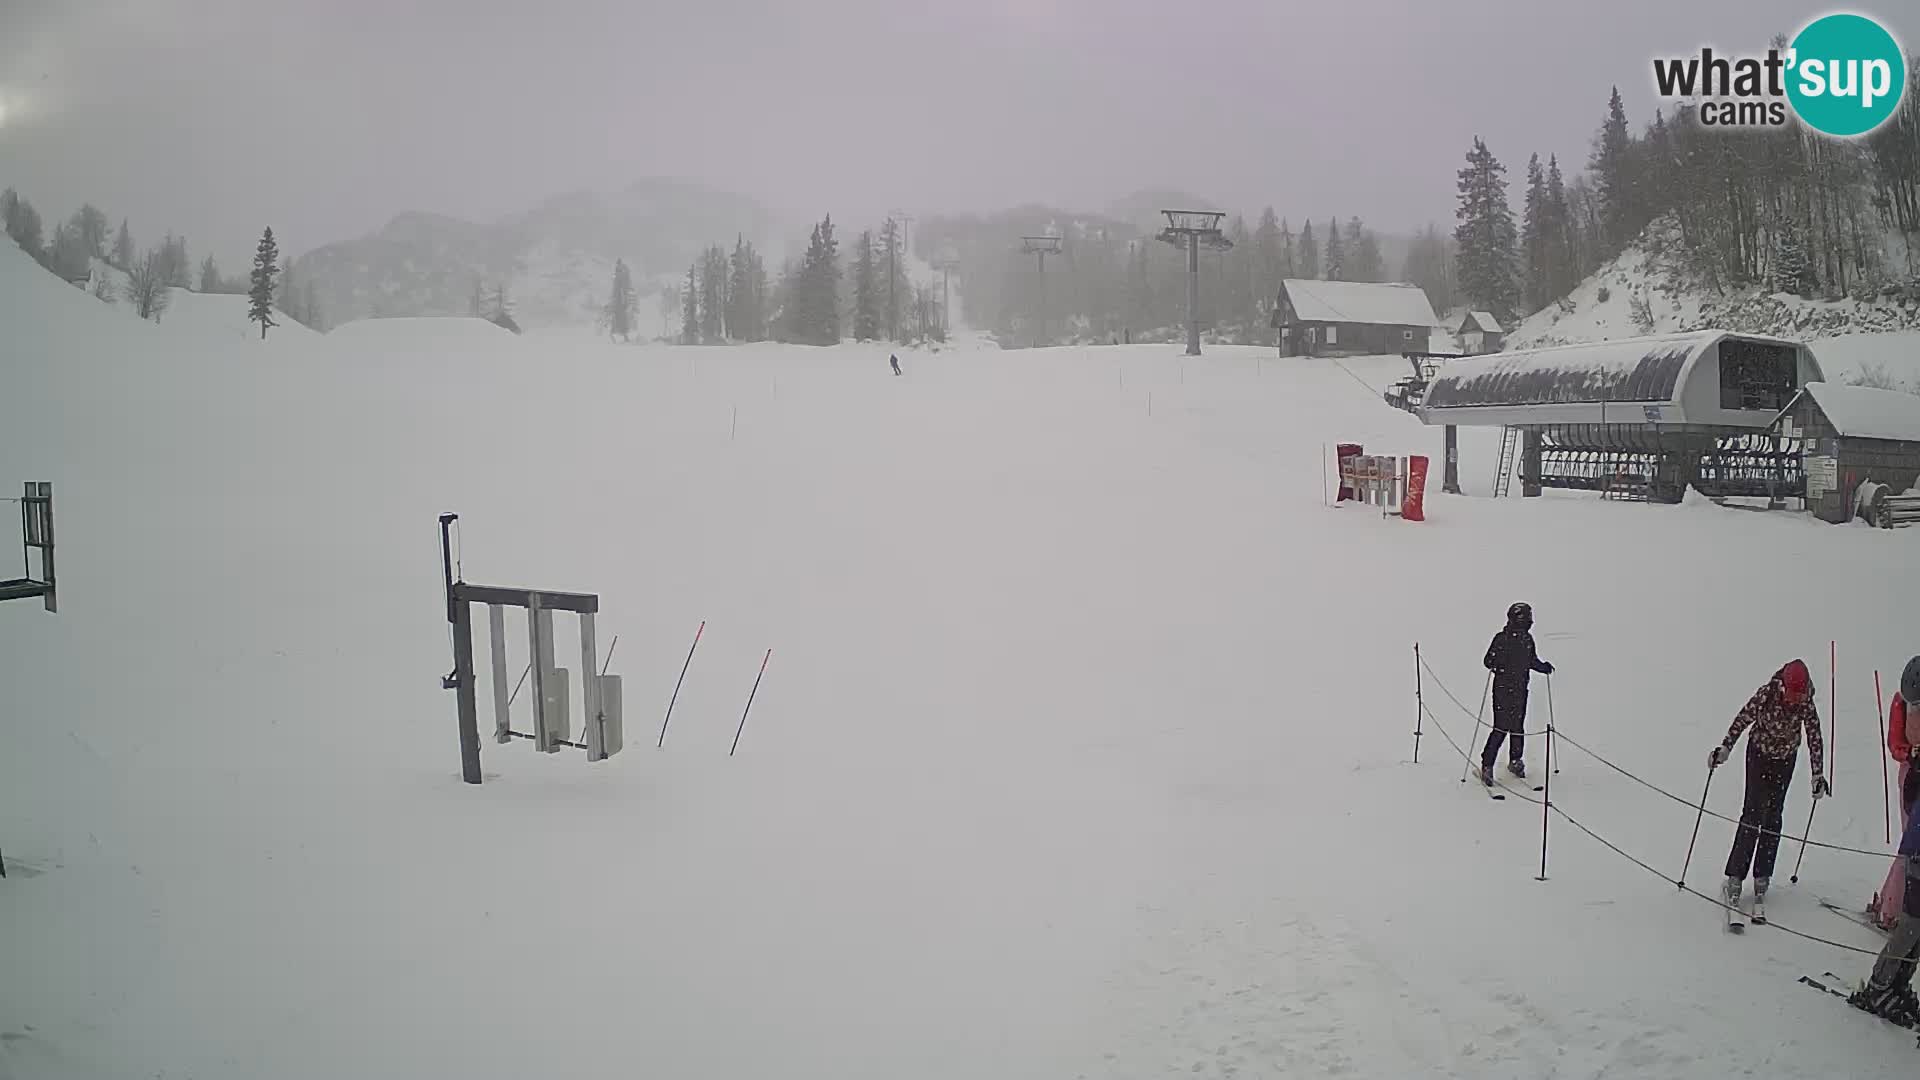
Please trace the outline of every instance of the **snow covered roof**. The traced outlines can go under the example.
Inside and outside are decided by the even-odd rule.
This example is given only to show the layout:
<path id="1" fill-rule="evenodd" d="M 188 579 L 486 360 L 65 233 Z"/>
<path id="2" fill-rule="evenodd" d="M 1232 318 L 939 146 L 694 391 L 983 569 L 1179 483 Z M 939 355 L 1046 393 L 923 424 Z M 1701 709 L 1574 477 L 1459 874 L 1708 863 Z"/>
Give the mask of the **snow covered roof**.
<path id="1" fill-rule="evenodd" d="M 1425 399 L 1429 408 L 1593 402 L 1673 402 L 1685 363 L 1720 336 L 1716 331 L 1688 333 L 1499 353 L 1445 364 Z"/>
<path id="2" fill-rule="evenodd" d="M 1412 284 L 1334 281 L 1310 279 L 1285 279 L 1282 286 L 1299 321 L 1404 326 L 1439 326 L 1426 292 Z"/>
<path id="3" fill-rule="evenodd" d="M 1776 417 L 1777 409 L 1754 409 L 1725 404 L 1720 369 L 1723 344 L 1730 341 L 1792 351 L 1794 387 L 1823 378 L 1818 362 L 1803 343 L 1710 329 L 1692 332 L 1505 352 L 1449 361 L 1441 366 L 1417 414 L 1427 424 L 1534 426 L 1601 425 L 1657 425 L 1665 429 L 1762 430 Z"/>
<path id="4" fill-rule="evenodd" d="M 1809 382 L 1805 389 L 1841 436 L 1920 442 L 1920 395 L 1899 391 L 1821 382 Z"/>
<path id="5" fill-rule="evenodd" d="M 1475 329 L 1486 332 L 1497 333 L 1504 333 L 1503 328 L 1490 312 L 1476 310 L 1470 312 L 1463 318 L 1460 328 L 1460 332 L 1467 332 Z"/>

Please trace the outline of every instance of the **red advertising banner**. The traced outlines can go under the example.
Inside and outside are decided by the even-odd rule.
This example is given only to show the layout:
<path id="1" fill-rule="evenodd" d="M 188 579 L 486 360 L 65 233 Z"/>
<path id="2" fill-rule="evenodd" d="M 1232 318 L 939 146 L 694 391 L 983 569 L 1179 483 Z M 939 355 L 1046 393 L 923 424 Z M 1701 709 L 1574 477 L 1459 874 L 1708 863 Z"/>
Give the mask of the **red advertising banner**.
<path id="1" fill-rule="evenodd" d="M 1405 492 L 1402 503 L 1402 518 L 1411 521 L 1424 521 L 1423 507 L 1425 486 L 1429 463 L 1426 456 L 1410 456 L 1408 460 L 1408 473 Z"/>
<path id="2" fill-rule="evenodd" d="M 1352 500 L 1358 497 L 1350 485 L 1345 481 L 1346 469 L 1346 459 L 1363 454 L 1363 444 L 1341 443 L 1336 445 L 1336 476 L 1341 477 L 1336 502 Z"/>

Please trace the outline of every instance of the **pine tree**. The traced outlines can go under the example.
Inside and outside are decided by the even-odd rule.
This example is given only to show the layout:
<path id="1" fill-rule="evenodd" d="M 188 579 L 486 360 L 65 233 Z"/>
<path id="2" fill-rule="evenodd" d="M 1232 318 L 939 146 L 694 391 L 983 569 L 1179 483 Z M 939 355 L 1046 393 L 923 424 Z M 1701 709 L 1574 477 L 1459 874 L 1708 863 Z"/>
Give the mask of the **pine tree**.
<path id="1" fill-rule="evenodd" d="M 1377 235 L 1363 226 L 1362 220 L 1355 215 L 1348 223 L 1347 257 L 1350 280 L 1365 282 L 1379 282 L 1386 278 L 1384 262 Z"/>
<path id="2" fill-rule="evenodd" d="M 725 320 L 728 274 L 725 252 L 716 245 L 707 250 L 701 262 L 700 285 L 700 327 L 703 340 L 708 343 L 724 343 L 727 339 Z"/>
<path id="3" fill-rule="evenodd" d="M 1571 233 L 1572 226 L 1566 189 L 1556 155 L 1550 155 L 1547 168 L 1545 217 L 1548 284 L 1546 302 L 1558 301 L 1570 293 L 1583 275 L 1574 257 L 1575 246 Z"/>
<path id="4" fill-rule="evenodd" d="M 131 237 L 127 220 L 123 218 L 114 243 L 112 261 L 113 265 L 124 271 L 131 270 L 136 251 Z"/>
<path id="5" fill-rule="evenodd" d="M 1776 293 L 1787 293 L 1804 297 L 1811 294 L 1814 284 L 1808 260 L 1797 227 L 1791 215 L 1782 215 L 1775 224 L 1775 242 L 1771 278 L 1771 290 Z"/>
<path id="6" fill-rule="evenodd" d="M 682 291 L 682 343 L 688 345 L 700 344 L 700 337 L 698 267 L 697 263 L 690 264 Z"/>
<path id="7" fill-rule="evenodd" d="M 251 276 L 249 298 L 249 320 L 259 323 L 262 341 L 266 338 L 268 329 L 279 325 L 272 316 L 275 293 L 275 279 L 279 272 L 278 259 L 280 253 L 272 231 L 269 226 L 258 243 Z"/>
<path id="8" fill-rule="evenodd" d="M 1317 279 L 1320 275 L 1320 260 L 1311 219 L 1303 224 L 1299 239 L 1296 277 L 1300 279 Z"/>
<path id="9" fill-rule="evenodd" d="M 14 195 L 8 203 L 5 223 L 7 235 L 20 247 L 38 260 L 44 263 L 45 257 L 42 250 L 43 240 L 43 225 L 40 216 L 29 201 Z"/>
<path id="10" fill-rule="evenodd" d="M 610 297 L 603 316 L 607 326 L 610 339 L 617 337 L 623 342 L 630 342 L 637 316 L 637 299 L 631 279 L 630 271 L 622 259 L 616 259 Z"/>
<path id="11" fill-rule="evenodd" d="M 1279 256 L 1279 270 L 1278 277 L 1283 280 L 1300 276 L 1297 271 L 1296 242 L 1286 219 L 1281 220 L 1278 246 Z M 1277 299 L 1277 286 L 1274 294 Z"/>
<path id="12" fill-rule="evenodd" d="M 853 270 L 854 300 L 853 339 L 859 342 L 872 341 L 880 336 L 880 299 L 877 294 L 876 268 L 872 232 L 861 232 L 856 239 Z"/>
<path id="13" fill-rule="evenodd" d="M 1485 309 L 1503 322 L 1513 318 L 1520 301 L 1519 288 L 1515 278 L 1515 231 L 1511 208 L 1507 202 L 1504 169 L 1477 135 L 1463 167 L 1458 173 L 1458 224 L 1455 229 L 1459 288 L 1465 299 L 1477 309 Z"/>
<path id="14" fill-rule="evenodd" d="M 317 292 L 313 278 L 308 277 L 305 282 L 302 309 L 306 319 L 306 325 L 317 331 L 325 330 L 323 316 L 317 298 Z"/>
<path id="15" fill-rule="evenodd" d="M 798 276 L 799 323 L 800 340 L 814 345 L 833 345 L 841 341 L 841 322 L 839 292 L 841 273 L 838 247 L 831 218 L 828 214 L 815 228 Z"/>
<path id="16" fill-rule="evenodd" d="M 753 285 L 753 303 L 751 314 L 754 341 L 766 341 L 770 335 L 770 325 L 773 312 L 773 301 L 768 274 L 764 259 L 755 251 L 751 259 L 751 278 Z"/>
<path id="17" fill-rule="evenodd" d="M 199 292 L 206 294 L 213 294 L 221 291 L 221 281 L 215 261 L 213 256 L 209 254 L 203 261 L 200 269 Z"/>
<path id="18" fill-rule="evenodd" d="M 729 258 L 728 268 L 729 278 L 726 318 L 726 331 L 730 339 L 749 342 L 763 340 L 762 321 L 760 315 L 762 293 L 756 275 L 758 257 L 753 246 L 737 234 L 735 247 Z"/>
<path id="19" fill-rule="evenodd" d="M 1632 240 L 1642 225 L 1634 182 L 1633 146 L 1621 97 L 1616 86 L 1610 96 L 1607 116 L 1597 137 L 1591 165 L 1595 178 L 1606 251 L 1610 255 L 1618 252 Z"/>
<path id="20" fill-rule="evenodd" d="M 0 192 L 0 231 L 4 231 L 11 239 L 20 202 L 19 196 L 13 188 L 9 187 Z"/>
<path id="21" fill-rule="evenodd" d="M 1284 258 L 1282 239 L 1285 233 L 1272 207 L 1268 206 L 1263 211 L 1254 232 L 1253 246 L 1255 251 L 1254 286 L 1256 306 L 1256 321 L 1262 317 L 1276 298 L 1281 280 L 1285 277 L 1284 266 L 1289 259 Z M 1254 328 L 1257 332 L 1264 323 L 1260 322 Z"/>
<path id="22" fill-rule="evenodd" d="M 1525 310 L 1529 313 L 1539 310 L 1550 301 L 1550 294 L 1547 239 L 1550 234 L 1550 224 L 1547 220 L 1547 185 L 1544 171 L 1536 152 L 1530 156 L 1527 167 L 1527 188 L 1524 200 L 1520 245 L 1524 268 L 1524 294 Z"/>
<path id="23" fill-rule="evenodd" d="M 483 285 L 479 278 L 475 278 L 470 301 L 470 316 L 474 318 L 480 318 L 484 317 L 483 307 L 484 303 L 484 296 Z"/>
<path id="24" fill-rule="evenodd" d="M 901 256 L 901 240 L 899 224 L 890 217 L 883 224 L 880 240 L 880 250 L 877 254 L 876 270 L 883 275 L 879 300 L 883 301 L 884 324 L 889 340 L 899 340 L 901 305 L 909 287 L 906 282 Z"/>
<path id="25" fill-rule="evenodd" d="M 1324 258 L 1323 267 L 1325 280 L 1335 281 L 1348 279 L 1345 261 L 1345 247 L 1338 224 L 1337 219 L 1330 219 L 1324 242 Z"/>

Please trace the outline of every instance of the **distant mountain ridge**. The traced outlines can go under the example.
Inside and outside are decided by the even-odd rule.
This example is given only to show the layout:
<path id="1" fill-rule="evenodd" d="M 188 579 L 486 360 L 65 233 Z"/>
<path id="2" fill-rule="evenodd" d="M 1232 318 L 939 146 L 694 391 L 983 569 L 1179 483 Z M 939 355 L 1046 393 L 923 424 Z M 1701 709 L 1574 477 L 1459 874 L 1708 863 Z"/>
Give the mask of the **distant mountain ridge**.
<path id="1" fill-rule="evenodd" d="M 704 247 L 742 237 L 764 247 L 775 238 L 776 222 L 771 214 L 750 198 L 683 181 L 652 177 L 613 192 L 581 191 L 555 196 L 522 213 L 488 225 L 419 210 L 401 213 L 372 235 L 319 247 L 295 259 L 290 271 L 297 282 L 312 282 L 329 325 L 365 318 L 469 314 L 476 285 L 489 295 L 503 285 L 517 320 L 528 327 L 591 324 L 604 303 L 615 259 L 626 260 L 645 294 L 645 282 L 682 272 Z"/>

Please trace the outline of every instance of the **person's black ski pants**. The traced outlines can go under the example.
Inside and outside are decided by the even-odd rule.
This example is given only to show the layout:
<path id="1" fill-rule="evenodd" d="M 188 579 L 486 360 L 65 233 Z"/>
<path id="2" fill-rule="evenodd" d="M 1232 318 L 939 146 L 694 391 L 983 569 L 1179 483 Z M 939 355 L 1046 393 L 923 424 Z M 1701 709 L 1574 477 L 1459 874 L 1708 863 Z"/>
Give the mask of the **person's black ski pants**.
<path id="1" fill-rule="evenodd" d="M 1750 741 L 1746 761 L 1746 783 L 1744 804 L 1739 826 L 1725 869 L 1726 877 L 1744 879 L 1750 874 L 1756 878 L 1771 878 L 1779 846 L 1785 799 L 1797 761 L 1797 755 L 1781 761 L 1755 752 Z"/>
<path id="2" fill-rule="evenodd" d="M 1482 755 L 1482 765 L 1490 768 L 1496 763 L 1503 740 L 1509 740 L 1509 760 L 1518 761 L 1524 757 L 1524 725 L 1528 698 L 1524 693 L 1503 695 L 1496 689 L 1494 693 L 1494 722 Z"/>

